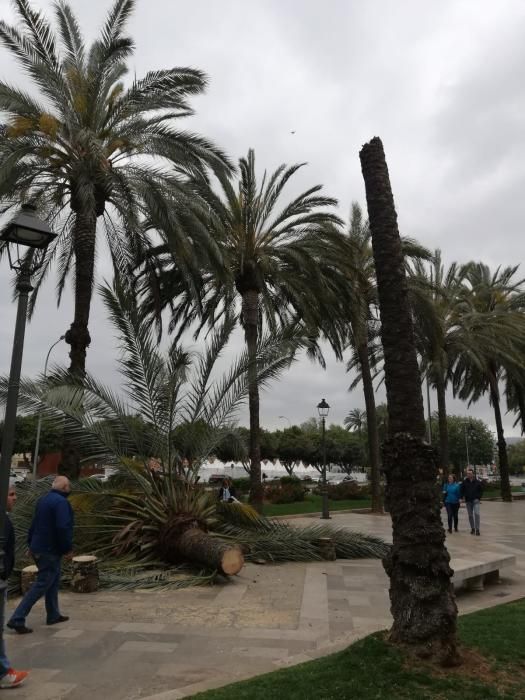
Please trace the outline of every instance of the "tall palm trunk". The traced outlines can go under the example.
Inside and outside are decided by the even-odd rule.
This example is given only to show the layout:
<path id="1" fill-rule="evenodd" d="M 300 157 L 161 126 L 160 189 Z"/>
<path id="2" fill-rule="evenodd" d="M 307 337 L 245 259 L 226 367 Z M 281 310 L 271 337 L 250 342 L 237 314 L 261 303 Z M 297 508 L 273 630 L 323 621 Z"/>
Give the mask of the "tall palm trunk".
<path id="1" fill-rule="evenodd" d="M 446 391 L 445 382 L 440 369 L 435 376 L 436 392 L 437 396 L 440 455 L 440 467 L 443 473 L 443 480 L 447 479 L 450 461 L 449 454 L 449 442 L 447 416 L 446 401 Z"/>
<path id="2" fill-rule="evenodd" d="M 96 231 L 96 212 L 78 211 L 76 215 L 76 219 L 73 232 L 73 242 L 75 261 L 75 296 L 74 319 L 66 335 L 65 340 L 70 346 L 70 373 L 81 380 L 85 374 L 86 350 L 91 341 L 88 326 L 93 287 L 94 275 Z M 80 471 L 80 456 L 77 441 L 68 438 L 68 425 L 66 420 L 62 450 L 62 459 L 59 468 L 59 472 L 73 479 L 78 478 Z"/>
<path id="3" fill-rule="evenodd" d="M 496 375 L 495 374 L 490 377 L 490 394 L 495 416 L 496 427 L 498 440 L 497 439 L 499 461 L 500 481 L 501 496 L 503 501 L 512 502 L 512 497 L 509 474 L 509 465 L 501 413 L 498 384 Z"/>
<path id="4" fill-rule="evenodd" d="M 261 479 L 260 438 L 259 395 L 257 373 L 257 353 L 259 306 L 259 293 L 255 290 L 246 290 L 242 296 L 242 312 L 249 363 L 248 368 L 250 434 L 249 439 L 250 477 L 250 502 L 258 511 L 262 511 L 263 491 Z"/>
<path id="5" fill-rule="evenodd" d="M 75 261 L 75 295 L 74 320 L 66 334 L 66 342 L 71 346 L 70 357 L 70 373 L 83 378 L 85 372 L 86 351 L 91 341 L 88 327 L 94 279 L 96 229 L 96 212 L 81 212 L 76 213 L 76 220 L 73 233 L 73 241 Z"/>
<path id="6" fill-rule="evenodd" d="M 383 511 L 379 473 L 379 465 L 380 461 L 379 450 L 379 441 L 374 390 L 370 367 L 368 351 L 368 345 L 366 341 L 359 343 L 357 350 L 362 378 L 367 420 L 367 430 L 369 455 L 371 475 L 371 482 L 372 512 L 377 513 L 382 513 Z"/>
<path id="7" fill-rule="evenodd" d="M 393 624 L 390 634 L 392 641 L 410 646 L 418 655 L 437 658 L 441 663 L 457 663 L 456 617 L 457 611 L 451 580 L 450 558 L 444 544 L 445 536 L 441 520 L 439 490 L 436 484 L 437 462 L 435 450 L 425 440 L 425 423 L 423 403 L 401 242 L 397 225 L 397 219 L 383 147 L 379 138 L 375 138 L 361 149 L 360 156 L 365 186 L 377 279 L 389 420 L 389 436 L 383 447 L 383 468 L 386 475 L 386 503 L 392 517 L 393 529 L 393 546 L 383 565 L 390 578 L 390 595 Z"/>

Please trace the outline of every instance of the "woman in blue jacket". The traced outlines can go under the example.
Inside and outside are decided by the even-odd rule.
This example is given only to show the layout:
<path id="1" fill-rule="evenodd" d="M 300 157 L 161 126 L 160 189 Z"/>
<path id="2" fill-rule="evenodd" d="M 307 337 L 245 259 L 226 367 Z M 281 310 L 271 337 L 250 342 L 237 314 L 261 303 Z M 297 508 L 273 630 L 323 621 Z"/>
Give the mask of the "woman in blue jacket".
<path id="1" fill-rule="evenodd" d="M 461 494 L 461 485 L 457 483 L 455 475 L 449 474 L 447 483 L 444 484 L 443 489 L 444 501 L 447 512 L 448 524 L 448 532 L 452 534 L 452 525 L 457 533 L 458 530 L 458 516 Z"/>

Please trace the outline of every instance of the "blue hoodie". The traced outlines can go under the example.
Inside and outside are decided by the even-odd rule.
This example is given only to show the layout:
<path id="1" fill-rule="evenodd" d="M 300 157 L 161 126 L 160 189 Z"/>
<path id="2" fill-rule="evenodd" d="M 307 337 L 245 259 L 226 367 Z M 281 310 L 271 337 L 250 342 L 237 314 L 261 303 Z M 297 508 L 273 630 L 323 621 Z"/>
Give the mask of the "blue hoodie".
<path id="1" fill-rule="evenodd" d="M 74 517 L 72 508 L 67 499 L 68 494 L 53 489 L 47 494 L 39 499 L 37 503 L 34 517 L 28 533 L 28 546 L 31 552 L 38 554 L 52 554 L 58 556 L 66 554 L 72 550 L 72 544 Z"/>
<path id="2" fill-rule="evenodd" d="M 444 502 L 451 504 L 456 504 L 460 502 L 461 494 L 461 486 L 458 482 L 448 483 L 448 482 L 443 486 Z"/>

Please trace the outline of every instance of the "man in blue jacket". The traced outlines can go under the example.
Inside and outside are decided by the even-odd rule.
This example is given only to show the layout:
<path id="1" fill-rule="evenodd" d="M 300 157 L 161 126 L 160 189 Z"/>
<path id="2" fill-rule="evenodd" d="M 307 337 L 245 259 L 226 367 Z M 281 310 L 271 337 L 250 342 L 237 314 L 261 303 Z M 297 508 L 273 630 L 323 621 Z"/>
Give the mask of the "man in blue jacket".
<path id="1" fill-rule="evenodd" d="M 61 615 L 58 603 L 58 595 L 62 556 L 72 556 L 73 512 L 71 506 L 67 500 L 70 490 L 69 480 L 64 476 L 57 476 L 53 483 L 51 491 L 39 499 L 28 535 L 28 546 L 38 568 L 37 580 L 27 592 L 8 622 L 7 626 L 20 634 L 26 634 L 33 631 L 25 625 L 26 617 L 36 602 L 45 594 L 45 605 L 48 625 L 68 621 L 68 617 Z"/>

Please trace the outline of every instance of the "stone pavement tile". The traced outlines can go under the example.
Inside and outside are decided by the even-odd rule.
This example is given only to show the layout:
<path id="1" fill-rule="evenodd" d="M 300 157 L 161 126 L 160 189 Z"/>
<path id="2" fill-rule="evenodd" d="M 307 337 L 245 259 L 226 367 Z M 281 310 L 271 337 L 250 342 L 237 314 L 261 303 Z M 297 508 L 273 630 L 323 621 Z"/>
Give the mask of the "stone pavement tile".
<path id="1" fill-rule="evenodd" d="M 258 646 L 247 646 L 243 647 L 234 647 L 231 651 L 233 655 L 244 657 L 253 657 L 269 659 L 279 659 L 288 656 L 288 650 L 282 648 Z"/>
<path id="2" fill-rule="evenodd" d="M 162 642 L 140 641 L 126 641 L 116 650 L 119 652 L 135 652 L 141 654 L 148 654 L 146 653 L 158 654 L 173 653 L 179 644 L 172 642 Z"/>
<path id="3" fill-rule="evenodd" d="M 221 590 L 216 596 L 215 601 L 217 605 L 236 607 L 240 602 L 248 590 L 248 586 L 246 585 L 235 583 L 236 584 L 230 583 Z"/>
<path id="4" fill-rule="evenodd" d="M 145 623 L 135 622 L 131 623 L 125 622 L 121 622 L 113 627 L 113 631 L 127 633 L 127 632 L 149 634 L 158 634 L 162 632 L 166 629 L 166 625 L 158 623 Z"/>
<path id="5" fill-rule="evenodd" d="M 61 683 L 50 681 L 39 682 L 33 672 L 24 685 L 17 688 L 13 691 L 16 695 L 16 700 L 74 700 L 73 693 L 77 687 L 76 684 Z"/>
<path id="6" fill-rule="evenodd" d="M 84 634 L 84 630 L 80 629 L 63 628 L 56 632 L 53 636 L 54 639 L 74 639 Z"/>

